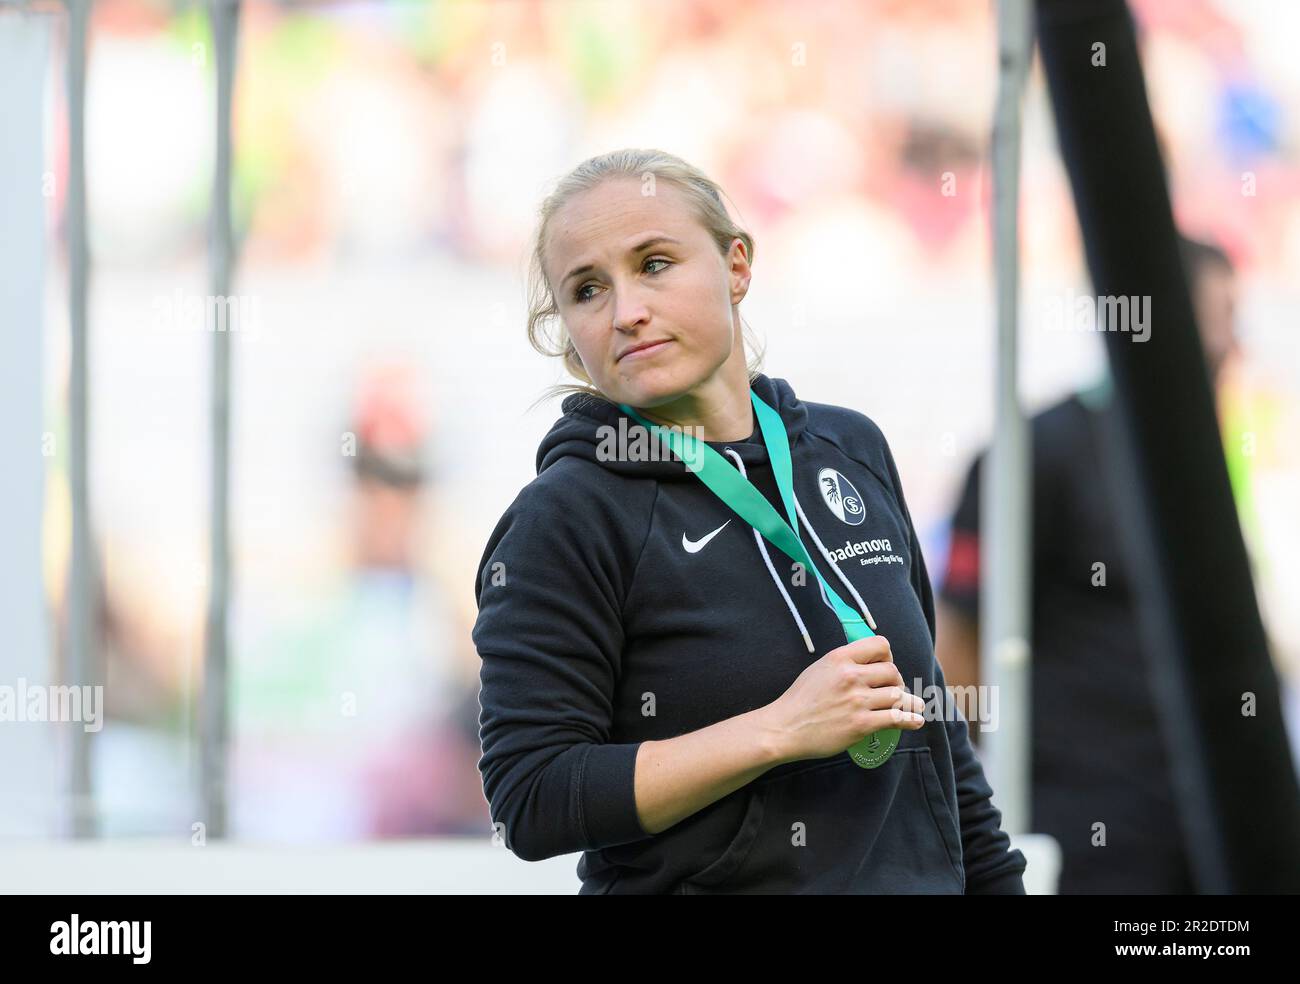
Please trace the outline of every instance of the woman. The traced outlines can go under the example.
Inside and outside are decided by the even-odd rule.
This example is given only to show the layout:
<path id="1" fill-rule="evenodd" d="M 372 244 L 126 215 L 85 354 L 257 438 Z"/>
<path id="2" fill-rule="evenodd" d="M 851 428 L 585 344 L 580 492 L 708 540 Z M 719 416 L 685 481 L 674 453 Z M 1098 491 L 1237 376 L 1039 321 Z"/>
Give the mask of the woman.
<path id="1" fill-rule="evenodd" d="M 481 658 L 480 769 L 495 828 L 514 854 L 531 861 L 580 850 L 581 893 L 1022 893 L 1023 855 L 1011 849 L 961 716 L 923 715 L 922 689 L 944 685 L 933 651 L 934 617 L 930 585 L 890 451 L 875 423 L 857 411 L 798 400 L 789 384 L 749 366 L 738 307 L 749 286 L 754 243 L 731 219 L 714 182 L 678 158 L 655 151 L 626 150 L 588 160 L 563 179 L 544 203 L 534 249 L 529 339 L 582 382 L 537 451 L 537 478 L 521 491 L 493 532 L 480 564 L 474 641 Z M 703 479 L 707 462 L 715 484 L 762 492 L 746 508 L 777 519 L 762 534 Z M 539 342 L 541 325 L 558 321 L 560 346 L 550 351 Z"/>

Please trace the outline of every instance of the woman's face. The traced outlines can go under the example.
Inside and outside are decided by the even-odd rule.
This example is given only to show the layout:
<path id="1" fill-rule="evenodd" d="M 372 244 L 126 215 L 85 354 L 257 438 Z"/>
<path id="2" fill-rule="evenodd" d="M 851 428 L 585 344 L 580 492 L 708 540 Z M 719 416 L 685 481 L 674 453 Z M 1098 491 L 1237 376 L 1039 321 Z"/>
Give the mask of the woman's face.
<path id="1" fill-rule="evenodd" d="M 545 256 L 546 275 L 556 298 L 559 313 L 592 382 L 610 399 L 638 407 L 655 407 L 692 392 L 714 378 L 724 366 L 738 362 L 743 375 L 744 356 L 736 307 L 748 289 L 750 270 L 741 239 L 733 240 L 728 256 L 723 256 L 679 189 L 670 182 L 658 181 L 655 195 L 644 195 L 639 179 L 612 178 L 574 197 L 552 217 Z"/>

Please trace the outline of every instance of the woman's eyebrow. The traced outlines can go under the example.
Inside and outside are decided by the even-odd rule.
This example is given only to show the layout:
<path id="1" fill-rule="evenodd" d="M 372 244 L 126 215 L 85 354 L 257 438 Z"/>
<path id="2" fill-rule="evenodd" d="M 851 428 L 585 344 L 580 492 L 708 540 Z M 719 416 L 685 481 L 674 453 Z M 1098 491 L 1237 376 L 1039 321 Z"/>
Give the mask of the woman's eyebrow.
<path id="1" fill-rule="evenodd" d="M 667 235 L 656 235 L 643 241 L 632 249 L 631 253 L 638 253 L 662 243 L 681 245 L 681 241 Z M 589 263 L 571 270 L 562 280 L 561 286 L 574 277 L 588 272 L 594 268 L 594 264 Z"/>

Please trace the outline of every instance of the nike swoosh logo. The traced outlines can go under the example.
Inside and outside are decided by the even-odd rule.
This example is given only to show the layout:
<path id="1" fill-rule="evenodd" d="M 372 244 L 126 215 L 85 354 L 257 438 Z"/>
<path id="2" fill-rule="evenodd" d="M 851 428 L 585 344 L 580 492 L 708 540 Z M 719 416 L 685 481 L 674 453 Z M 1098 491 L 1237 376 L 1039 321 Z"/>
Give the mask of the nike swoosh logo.
<path id="1" fill-rule="evenodd" d="M 723 524 L 723 525 L 696 541 L 689 540 L 684 531 L 682 537 L 682 546 L 689 553 L 696 553 L 701 550 L 729 524 L 730 520 Z"/>

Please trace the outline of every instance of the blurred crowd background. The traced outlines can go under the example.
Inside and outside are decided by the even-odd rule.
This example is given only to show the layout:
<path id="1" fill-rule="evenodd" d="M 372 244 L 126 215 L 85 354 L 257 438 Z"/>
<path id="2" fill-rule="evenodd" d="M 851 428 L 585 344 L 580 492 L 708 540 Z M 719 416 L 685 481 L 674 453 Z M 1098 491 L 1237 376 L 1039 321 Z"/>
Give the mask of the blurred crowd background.
<path id="1" fill-rule="evenodd" d="M 754 282 L 741 314 L 767 346 L 764 367 L 807 399 L 852 406 L 875 418 L 891 441 L 933 576 L 941 573 L 949 518 L 965 466 L 991 433 L 993 312 L 988 153 L 996 78 L 994 5 L 970 0 L 885 2 L 393 2 L 284 4 L 243 2 L 234 103 L 236 286 L 245 318 L 233 340 L 232 829 L 237 838 L 294 842 L 492 833 L 477 771 L 477 657 L 470 642 L 477 560 L 493 524 L 533 472 L 536 446 L 559 412 L 558 400 L 530 405 L 562 373 L 526 343 L 524 268 L 539 202 L 555 179 L 583 158 L 623 146 L 660 147 L 699 165 L 728 191 L 736 215 L 755 237 Z M 210 332 L 180 316 L 187 299 L 207 295 L 207 226 L 213 163 L 214 64 L 203 7 L 104 0 L 93 5 L 87 76 L 93 516 L 97 533 L 107 724 L 91 743 L 102 833 L 108 836 L 189 834 L 196 806 L 196 695 L 201 676 L 208 508 Z M 1149 89 L 1182 231 L 1221 244 L 1239 270 L 1239 351 L 1222 384 L 1224 439 L 1278 670 L 1290 685 L 1300 684 L 1300 356 L 1294 336 L 1300 271 L 1300 6 L 1282 2 L 1136 2 Z M 1041 74 L 1035 65 L 1024 105 L 1022 386 L 1029 411 L 1095 381 L 1105 362 L 1096 334 L 1046 331 L 1041 318 L 1053 296 L 1089 289 L 1069 189 L 1060 164 Z M 65 37 L 58 35 L 49 55 L 46 155 L 56 191 L 47 201 L 46 428 L 63 434 L 68 372 Z M 48 461 L 44 576 L 53 619 L 63 613 L 70 530 L 65 454 Z"/>

